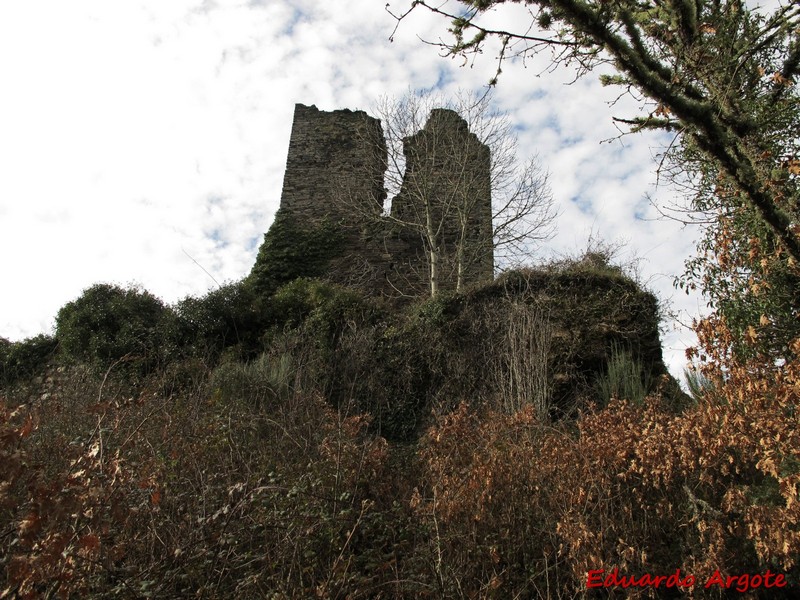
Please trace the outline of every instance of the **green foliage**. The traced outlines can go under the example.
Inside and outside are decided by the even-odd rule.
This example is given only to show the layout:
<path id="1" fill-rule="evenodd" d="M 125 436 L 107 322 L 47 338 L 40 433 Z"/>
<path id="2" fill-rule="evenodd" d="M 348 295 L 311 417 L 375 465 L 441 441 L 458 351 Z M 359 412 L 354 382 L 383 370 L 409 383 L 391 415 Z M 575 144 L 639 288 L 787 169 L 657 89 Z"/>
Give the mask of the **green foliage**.
<path id="1" fill-rule="evenodd" d="M 304 392 L 320 394 L 332 405 L 346 412 L 367 413 L 372 415 L 372 429 L 393 440 L 409 440 L 416 434 L 422 419 L 427 413 L 431 391 L 436 388 L 431 383 L 431 359 L 437 347 L 431 342 L 437 334 L 435 325 L 425 326 L 420 319 L 407 320 L 404 315 L 387 313 L 381 305 L 352 290 L 317 280 L 300 278 L 282 287 L 266 305 L 273 327 L 265 338 L 265 343 L 274 353 L 291 355 L 295 365 L 302 365 L 302 375 L 297 383 Z"/>
<path id="2" fill-rule="evenodd" d="M 52 336 L 42 334 L 19 342 L 10 342 L 4 338 L 0 338 L 0 383 L 6 385 L 21 379 L 32 377 L 41 371 L 47 363 L 55 354 L 58 344 Z"/>
<path id="3" fill-rule="evenodd" d="M 441 361 L 437 360 L 440 332 L 434 327 L 421 327 L 419 321 L 399 322 L 396 326 L 375 330 L 369 340 L 357 340 L 352 346 L 353 365 L 359 369 L 349 377 L 361 384 L 356 396 L 357 410 L 369 412 L 374 415 L 374 425 L 379 433 L 388 439 L 398 441 L 409 441 L 416 438 L 429 415 L 433 399 L 441 386 L 439 377 Z"/>
<path id="4" fill-rule="evenodd" d="M 384 305 L 355 291 L 319 280 L 299 278 L 281 287 L 271 298 L 262 302 L 265 322 L 268 328 L 263 338 L 263 345 L 269 356 L 289 357 L 299 374 L 292 384 L 299 393 L 320 395 L 331 405 L 347 413 L 369 413 L 372 417 L 371 429 L 393 440 L 410 440 L 418 433 L 420 425 L 429 412 L 431 394 L 438 388 L 433 379 L 440 347 L 436 342 L 440 329 L 445 327 L 450 318 L 440 310 L 450 311 L 446 298 L 426 301 L 406 314 L 387 311 Z M 245 367 L 241 365 L 223 365 L 214 377 L 225 390 L 240 389 L 239 395 L 254 396 L 253 385 L 246 383 L 255 377 L 256 362 Z"/>
<path id="5" fill-rule="evenodd" d="M 145 371 L 156 365 L 163 356 L 164 324 L 172 312 L 157 298 L 148 292 L 134 288 L 125 289 L 112 284 L 97 284 L 85 290 L 79 298 L 70 302 L 60 309 L 56 318 L 56 338 L 65 357 L 72 361 L 88 363 L 102 369 L 107 368 L 118 360 Z"/>
<path id="6" fill-rule="evenodd" d="M 504 349 L 485 345 L 486 341 L 495 344 L 507 334 L 508 320 L 503 318 L 509 306 L 520 301 L 538 310 L 553 330 L 548 352 L 551 393 L 554 416 L 574 415 L 575 409 L 595 394 L 594 381 L 606 372 L 610 349 L 617 345 L 628 348 L 654 378 L 666 375 L 659 334 L 659 306 L 656 297 L 627 275 L 622 268 L 607 264 L 604 259 L 582 257 L 564 260 L 537 268 L 513 270 L 503 274 L 491 284 L 474 291 L 464 299 L 465 311 L 458 320 L 462 324 L 449 327 L 461 339 L 453 345 L 454 353 L 472 352 L 478 357 L 475 362 L 466 360 L 462 373 L 456 379 L 465 383 L 476 379 L 474 364 L 487 364 L 505 354 Z M 476 381 L 475 392 L 486 388 Z M 676 396 L 681 395 L 677 386 L 672 386 Z"/>
<path id="7" fill-rule="evenodd" d="M 306 278 L 297 278 L 278 289 L 269 303 L 270 317 L 275 323 L 292 328 L 298 327 L 317 309 L 328 303 L 337 292 L 348 294 L 345 290 L 319 280 Z"/>
<path id="8" fill-rule="evenodd" d="M 700 288 L 708 299 L 709 306 L 719 315 L 724 317 L 734 337 L 732 350 L 737 356 L 746 357 L 760 351 L 776 359 L 785 359 L 790 353 L 790 344 L 800 333 L 800 300 L 796 292 L 800 287 L 800 271 L 796 262 L 782 251 L 773 234 L 753 210 L 740 204 L 717 219 L 714 227 L 707 227 L 699 244 L 700 253 L 687 261 L 685 274 L 676 283 L 686 290 Z M 714 199 L 697 197 L 696 203 L 699 208 L 711 209 Z M 755 327 L 758 335 L 753 335 L 751 327 Z"/>
<path id="9" fill-rule="evenodd" d="M 265 235 L 252 270 L 248 278 L 256 292 L 263 297 L 271 296 L 282 286 L 300 277 L 318 277 L 325 274 L 330 264 L 330 260 L 341 252 L 342 240 L 342 228 L 327 219 L 315 224 L 299 223 L 285 211 L 278 211 L 271 227 Z"/>
<path id="10" fill-rule="evenodd" d="M 223 285 L 198 298 L 188 297 L 179 302 L 175 307 L 176 319 L 173 325 L 174 330 L 173 335 L 183 354 L 215 360 L 227 349 L 235 349 L 234 354 L 239 354 L 241 358 L 253 357 L 259 348 L 262 329 L 262 318 L 256 307 L 256 296 L 251 286 L 244 281 Z"/>
<path id="11" fill-rule="evenodd" d="M 637 404 L 642 404 L 651 387 L 650 376 L 644 370 L 639 360 L 634 357 L 631 352 L 624 350 L 619 345 L 613 345 L 605 372 L 597 378 L 595 386 L 602 406 L 606 406 L 613 399 L 627 400 Z"/>
<path id="12" fill-rule="evenodd" d="M 418 320 L 420 326 L 434 328 L 440 327 L 446 323 L 459 313 L 461 306 L 461 296 L 455 293 L 446 291 L 439 293 L 436 297 L 423 300 L 421 303 L 414 305 L 411 313 L 412 319 Z"/>
<path id="13" fill-rule="evenodd" d="M 374 322 L 386 314 L 383 309 L 373 300 L 354 290 L 319 280 L 306 278 L 299 278 L 280 288 L 273 297 L 263 304 L 269 323 L 280 330 L 302 328 L 330 349 L 345 329 L 360 326 Z"/>

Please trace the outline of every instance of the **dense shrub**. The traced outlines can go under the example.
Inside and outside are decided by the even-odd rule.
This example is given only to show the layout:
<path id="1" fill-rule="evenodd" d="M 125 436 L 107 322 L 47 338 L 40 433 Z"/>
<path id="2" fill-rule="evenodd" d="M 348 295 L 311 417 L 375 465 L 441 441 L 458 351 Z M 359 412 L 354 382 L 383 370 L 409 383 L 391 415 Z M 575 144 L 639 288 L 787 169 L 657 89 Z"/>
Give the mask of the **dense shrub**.
<path id="1" fill-rule="evenodd" d="M 524 269 L 507 272 L 493 282 L 462 295 L 440 297 L 411 308 L 409 320 L 420 328 L 420 340 L 430 351 L 425 363 L 434 373 L 432 383 L 441 387 L 428 391 L 438 410 L 453 410 L 462 399 L 475 406 L 484 404 L 519 408 L 520 402 L 534 401 L 540 405 L 540 412 L 555 418 L 575 417 L 578 409 L 596 400 L 595 381 L 605 376 L 614 346 L 624 347 L 640 363 L 647 392 L 654 392 L 666 376 L 670 395 L 678 406 L 683 397 L 676 382 L 669 380 L 661 352 L 658 303 L 655 297 L 619 269 L 593 258 L 555 264 L 536 269 Z"/>
<path id="2" fill-rule="evenodd" d="M 433 388 L 428 358 L 432 356 L 431 336 L 425 334 L 419 320 L 408 321 L 401 315 L 392 315 L 379 303 L 355 291 L 317 280 L 300 278 L 282 287 L 268 303 L 268 314 L 274 325 L 264 340 L 272 354 L 291 356 L 299 375 L 297 383 L 302 389 L 320 394 L 333 406 L 354 414 L 367 413 L 372 416 L 372 430 L 393 440 L 410 439 L 416 434 L 422 417 L 428 415 L 429 393 Z"/>
<path id="3" fill-rule="evenodd" d="M 371 329 L 354 332 L 344 338 L 339 361 L 341 372 L 338 384 L 342 392 L 348 394 L 357 412 L 365 412 L 373 416 L 373 425 L 380 434 L 393 441 L 411 441 L 416 439 L 431 415 L 432 401 L 436 392 L 441 386 L 440 380 L 441 372 L 435 357 L 437 332 L 433 330 L 427 334 L 413 322 L 401 322 L 391 326 L 378 326 Z"/>
<path id="4" fill-rule="evenodd" d="M 160 386 L 160 393 L 167 397 L 183 394 L 193 394 L 204 388 L 205 383 L 209 376 L 209 365 L 203 358 L 193 357 L 171 359 L 160 371 L 158 375 Z"/>
<path id="5" fill-rule="evenodd" d="M 42 334 L 19 342 L 13 342 L 0 338 L 0 383 L 6 385 L 21 379 L 28 378 L 42 371 L 48 362 L 55 354 L 57 347 L 57 341 L 51 336 Z"/>
<path id="6" fill-rule="evenodd" d="M 590 569 L 639 577 L 646 573 L 670 575 L 678 569 L 698 582 L 686 595 L 729 598 L 730 590 L 716 584 L 707 589 L 702 586 L 718 571 L 725 577 L 779 572 L 788 582 L 788 588 L 749 590 L 753 597 L 792 597 L 800 575 L 800 431 L 797 421 L 800 339 L 792 346 L 796 357 L 778 366 L 765 358 L 743 361 L 724 354 L 734 338 L 722 321 L 710 319 L 698 327 L 704 352 L 706 385 L 696 402 L 679 413 L 654 395 L 638 403 L 614 400 L 603 408 L 584 411 L 573 425 L 542 426 L 531 406 L 511 415 L 490 411 L 481 414 L 464 404 L 454 413 L 443 415 L 422 440 L 423 477 L 415 503 L 418 516 L 436 527 L 437 535 L 429 550 L 439 557 L 437 575 L 447 595 L 484 596 L 491 588 L 501 597 L 572 597 L 584 589 Z M 627 589 L 626 596 L 662 597 L 654 588 Z"/>
<path id="7" fill-rule="evenodd" d="M 334 338 L 346 327 L 367 324 L 383 316 L 383 311 L 376 301 L 369 299 L 360 292 L 316 279 L 298 278 L 280 288 L 266 305 L 271 323 L 279 328 L 296 328 L 302 325 L 313 330 L 323 338 Z"/>
<path id="8" fill-rule="evenodd" d="M 381 568 L 387 553 L 398 547 L 391 535 L 396 526 L 382 519 L 399 510 L 384 484 L 387 447 L 383 440 L 366 434 L 367 417 L 340 415 L 317 397 L 292 393 L 275 396 L 267 411 L 246 395 L 222 399 L 208 388 L 153 401 L 149 391 L 134 399 L 124 395 L 124 381 L 116 382 L 113 371 L 104 383 L 91 379 L 65 388 L 61 399 L 38 408 L 14 407 L 0 400 L 0 554 L 0 592 L 5 597 L 155 597 L 258 598 L 276 594 L 288 598 L 361 596 L 391 579 L 392 571 Z"/>
<path id="9" fill-rule="evenodd" d="M 531 407 L 512 415 L 491 412 L 483 415 L 464 407 L 442 418 L 424 439 L 421 454 L 425 470 L 414 505 L 418 518 L 436 527 L 437 536 L 428 542 L 429 552 L 439 557 L 436 574 L 447 596 L 484 597 L 490 589 L 500 597 L 572 597 L 585 590 L 588 572 L 596 569 L 638 577 L 646 573 L 669 575 L 679 571 L 696 579 L 693 593 L 703 597 L 729 597 L 728 591 L 718 585 L 706 590 L 702 587 L 717 570 L 726 575 L 781 573 L 793 587 L 797 584 L 800 535 L 797 489 L 799 478 L 796 423 L 785 415 L 775 418 L 776 402 L 762 401 L 750 394 L 750 410 L 741 405 L 709 403 L 676 415 L 652 399 L 644 407 L 614 400 L 607 408 L 586 414 L 577 420 L 578 431 L 540 426 Z M 767 590 L 760 588 L 753 597 L 792 597 L 791 589 Z M 662 597 L 653 588 L 627 589 L 625 597 Z M 727 392 L 739 397 L 745 391 L 736 384 Z"/>
<path id="10" fill-rule="evenodd" d="M 787 576 L 789 589 L 754 591 L 754 597 L 792 597 L 800 580 L 800 430 L 797 419 L 800 362 L 742 361 L 718 355 L 730 337 L 722 322 L 708 321 L 700 325 L 703 372 L 712 385 L 680 414 L 653 395 L 638 403 L 617 400 L 582 411 L 574 421 L 546 422 L 532 401 L 520 407 L 463 402 L 453 411 L 440 411 L 417 443 L 388 443 L 374 432 L 377 426 L 352 403 L 334 406 L 318 392 L 317 366 L 301 351 L 318 352 L 302 326 L 280 340 L 286 353 L 268 354 L 248 364 L 224 363 L 209 377 L 202 374 L 203 361 L 190 363 L 188 384 L 174 387 L 168 397 L 157 397 L 162 374 L 152 375 L 134 396 L 114 371 L 102 382 L 72 369 L 48 402 L 32 403 L 18 395 L 0 402 L 0 546 L 1 590 L 8 597 L 170 597 L 395 598 L 572 598 L 585 596 L 588 571 L 617 569 L 627 576 L 691 574 L 701 583 L 718 569 L 724 576 L 773 572 Z M 423 370 L 425 316 L 411 316 L 405 322 L 344 331 L 336 347 L 359 374 L 373 391 L 384 378 L 388 395 L 398 394 Z M 411 413 L 388 406 L 380 416 L 401 430 L 412 422 Z M 659 597 L 678 590 L 617 589 L 602 594 Z M 686 596 L 725 598 L 731 590 L 695 586 Z M 389 361 L 388 370 L 367 378 L 371 357 Z"/>
<path id="11" fill-rule="evenodd" d="M 262 319 L 256 307 L 254 291 L 247 283 L 242 281 L 223 285 L 198 298 L 188 297 L 175 304 L 176 317 L 173 327 L 175 340 L 181 354 L 209 359 L 213 362 L 228 348 L 238 358 L 248 358 L 256 355 L 260 347 L 260 338 L 262 331 Z"/>
<path id="12" fill-rule="evenodd" d="M 158 363 L 165 350 L 164 324 L 171 311 L 157 298 L 148 292 L 135 288 L 124 288 L 109 284 L 97 284 L 85 290 L 79 298 L 70 302 L 60 309 L 56 318 L 56 336 L 63 354 L 73 361 L 90 363 L 100 368 L 106 368 L 117 361 L 122 361 L 144 371 Z"/>
<path id="13" fill-rule="evenodd" d="M 609 365 L 619 367 L 610 349 L 616 346 L 630 348 L 639 368 L 637 399 L 656 389 L 656 378 L 645 378 L 646 373 L 665 374 L 658 333 L 658 308 L 654 297 L 616 269 L 585 260 L 575 264 L 511 272 L 495 282 L 464 295 L 444 294 L 391 313 L 354 291 L 317 280 L 300 278 L 282 287 L 263 305 L 265 317 L 271 324 L 264 346 L 292 353 L 296 365 L 302 365 L 302 373 L 331 404 L 371 414 L 375 429 L 392 440 L 413 439 L 431 414 L 452 411 L 463 399 L 475 406 L 496 406 L 513 413 L 527 403 L 535 403 L 542 419 L 574 416 L 577 408 L 596 399 L 595 380 L 607 381 Z M 607 393 L 630 394 L 630 389 L 613 387 L 625 382 L 614 380 Z M 619 377 L 621 372 L 612 368 L 612 376 Z"/>
<path id="14" fill-rule="evenodd" d="M 116 342 L 169 339 L 187 355 L 132 385 L 113 369 L 103 381 L 78 368 L 59 370 L 56 393 L 45 397 L 32 386 L 12 386 L 0 406 L 0 593 L 7 597 L 406 598 L 572 598 L 585 596 L 588 571 L 618 569 L 626 575 L 689 573 L 701 581 L 718 569 L 726 576 L 780 571 L 795 587 L 800 580 L 800 428 L 797 421 L 800 340 L 791 345 L 792 357 L 779 363 L 759 353 L 755 343 L 747 360 L 729 352 L 734 337 L 723 320 L 710 319 L 697 326 L 701 341 L 695 401 L 678 410 L 645 375 L 659 368 L 656 299 L 618 271 L 593 258 L 579 264 L 516 272 L 464 295 L 443 296 L 392 312 L 354 291 L 302 277 L 257 300 L 245 284 L 232 284 L 199 299 L 184 299 L 174 314 L 144 293 L 99 285 L 62 310 L 59 334 L 73 334 L 88 361 L 112 360 L 99 335 Z M 586 395 L 568 420 L 553 412 L 565 376 L 572 392 Z M 36 365 L 53 341 L 23 342 L 29 353 L 19 364 Z M 725 598 L 729 591 L 696 587 L 686 595 Z M 635 589 L 602 591 L 655 597 L 665 590 Z M 115 329 L 121 317 L 130 317 L 141 329 Z M 16 345 L 0 342 L 4 365 Z M 751 328 L 754 342 L 769 329 Z"/>

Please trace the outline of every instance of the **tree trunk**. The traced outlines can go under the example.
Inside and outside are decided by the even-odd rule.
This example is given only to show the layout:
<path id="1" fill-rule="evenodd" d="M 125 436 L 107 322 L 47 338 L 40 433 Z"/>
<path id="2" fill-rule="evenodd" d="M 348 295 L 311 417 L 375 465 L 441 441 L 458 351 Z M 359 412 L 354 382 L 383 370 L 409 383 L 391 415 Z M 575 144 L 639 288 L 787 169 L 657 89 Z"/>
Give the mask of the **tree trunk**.
<path id="1" fill-rule="evenodd" d="M 459 245 L 457 255 L 457 273 L 456 292 L 460 293 L 463 289 L 464 267 L 464 252 L 463 245 Z"/>
<path id="2" fill-rule="evenodd" d="M 429 268 L 430 278 L 430 287 L 431 297 L 437 297 L 439 289 L 439 247 L 437 240 L 436 232 L 431 212 L 432 208 L 427 198 L 425 198 L 424 202 L 426 225 L 426 232 L 429 249 L 430 262 Z"/>
<path id="3" fill-rule="evenodd" d="M 432 247 L 430 251 L 430 287 L 431 297 L 435 297 L 438 295 L 439 281 L 439 254 L 438 249 Z"/>

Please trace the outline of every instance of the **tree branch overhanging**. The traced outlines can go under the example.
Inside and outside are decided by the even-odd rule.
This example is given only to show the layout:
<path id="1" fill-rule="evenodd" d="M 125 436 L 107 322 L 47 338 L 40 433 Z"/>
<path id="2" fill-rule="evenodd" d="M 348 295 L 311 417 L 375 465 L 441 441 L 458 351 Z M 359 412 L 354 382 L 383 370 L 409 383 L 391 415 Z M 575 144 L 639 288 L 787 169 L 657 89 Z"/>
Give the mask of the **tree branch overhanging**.
<path id="1" fill-rule="evenodd" d="M 679 0 L 649 4 L 623 0 L 610 3 L 581 0 L 525 0 L 525 5 L 531 9 L 532 23 L 516 31 L 485 27 L 479 21 L 483 14 L 504 4 L 505 0 L 474 0 L 457 3 L 465 9 L 460 14 L 421 0 L 414 0 L 409 11 L 421 7 L 450 20 L 454 42 L 437 44 L 452 56 L 479 53 L 489 38 L 501 40 L 500 62 L 514 57 L 529 56 L 548 48 L 561 50 L 552 59 L 557 65 L 577 61 L 583 74 L 601 62 L 611 62 L 628 84 L 668 111 L 669 119 L 640 118 L 618 119 L 637 130 L 657 128 L 680 132 L 684 139 L 691 140 L 716 163 L 718 170 L 727 174 L 794 260 L 800 264 L 800 238 L 798 234 L 798 214 L 786 208 L 800 204 L 794 184 L 779 184 L 770 174 L 777 166 L 777 154 L 789 155 L 795 151 L 775 152 L 776 141 L 797 134 L 785 129 L 799 106 L 796 80 L 800 70 L 800 7 L 791 3 L 766 16 L 753 13 L 740 0 Z M 538 30 L 550 28 L 559 32 L 552 37 L 531 34 Z M 398 24 L 408 13 L 399 15 Z M 785 200 L 794 196 L 794 203 Z"/>

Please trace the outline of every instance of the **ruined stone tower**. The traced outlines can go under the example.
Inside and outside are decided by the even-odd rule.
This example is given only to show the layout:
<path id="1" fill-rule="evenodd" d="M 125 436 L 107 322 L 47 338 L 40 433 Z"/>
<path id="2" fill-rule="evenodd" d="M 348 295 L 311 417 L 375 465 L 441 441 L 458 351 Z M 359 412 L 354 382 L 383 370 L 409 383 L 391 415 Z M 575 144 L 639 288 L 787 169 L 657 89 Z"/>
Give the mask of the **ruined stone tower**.
<path id="1" fill-rule="evenodd" d="M 424 256 L 431 246 L 439 253 L 437 264 L 439 289 L 450 290 L 492 280 L 494 264 L 493 255 L 490 168 L 490 150 L 469 130 L 467 122 L 454 111 L 447 109 L 433 109 L 423 130 L 404 140 L 406 167 L 401 192 L 392 200 L 391 213 L 397 219 L 404 222 L 412 221 L 429 224 L 425 238 L 406 236 L 408 247 L 400 256 L 395 256 L 398 273 L 408 279 L 408 285 L 419 284 L 418 266 L 421 260 L 427 277 L 431 275 L 431 259 Z"/>
<path id="2" fill-rule="evenodd" d="M 328 112 L 296 104 L 279 212 L 263 243 L 251 276 L 257 288 L 268 293 L 298 276 L 320 277 L 374 294 L 397 298 L 423 297 L 430 294 L 431 239 L 436 247 L 439 290 L 455 290 L 456 286 L 491 281 L 493 274 L 492 229 L 489 149 L 470 133 L 466 122 L 452 110 L 434 109 L 424 129 L 404 141 L 406 171 L 401 191 L 392 203 L 390 218 L 382 214 L 386 194 L 383 183 L 387 162 L 387 152 L 380 122 L 361 111 L 340 110 Z M 423 225 L 432 221 L 435 235 L 426 237 Z M 403 223 L 421 226 L 404 228 Z"/>
<path id="3" fill-rule="evenodd" d="M 356 196 L 360 196 L 366 206 L 371 205 L 377 215 L 382 209 L 385 193 L 383 189 L 383 177 L 386 151 L 380 122 L 361 111 L 340 110 L 331 112 L 320 111 L 315 107 L 296 104 L 283 186 L 280 208 L 309 223 L 328 218 L 338 221 L 348 220 L 349 214 L 341 203 L 333 201 L 337 190 Z"/>

